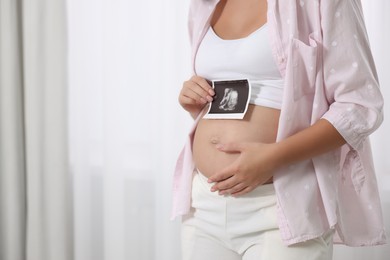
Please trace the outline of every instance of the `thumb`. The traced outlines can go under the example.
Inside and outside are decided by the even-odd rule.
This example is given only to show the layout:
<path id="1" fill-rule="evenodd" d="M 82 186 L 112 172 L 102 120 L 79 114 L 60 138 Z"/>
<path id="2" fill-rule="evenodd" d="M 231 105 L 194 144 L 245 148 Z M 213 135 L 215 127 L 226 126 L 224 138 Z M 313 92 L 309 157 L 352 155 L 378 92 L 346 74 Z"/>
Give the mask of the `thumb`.
<path id="1" fill-rule="evenodd" d="M 208 182 L 210 183 L 215 182 L 219 182 L 227 179 L 233 176 L 237 171 L 236 169 L 238 168 L 233 164 L 231 165 L 230 165 L 221 170 L 209 177 Z"/>
<path id="2" fill-rule="evenodd" d="M 217 144 L 216 147 L 218 150 L 223 152 L 230 153 L 237 153 L 242 152 L 245 146 L 243 143 L 228 143 L 224 144 Z"/>

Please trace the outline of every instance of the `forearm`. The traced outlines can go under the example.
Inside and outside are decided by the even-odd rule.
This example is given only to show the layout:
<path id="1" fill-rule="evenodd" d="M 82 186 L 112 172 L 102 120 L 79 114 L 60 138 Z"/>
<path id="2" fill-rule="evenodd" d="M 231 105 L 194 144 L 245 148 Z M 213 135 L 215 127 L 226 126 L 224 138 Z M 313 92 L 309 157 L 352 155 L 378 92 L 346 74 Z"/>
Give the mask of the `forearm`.
<path id="1" fill-rule="evenodd" d="M 317 156 L 330 151 L 339 147 L 346 143 L 344 139 L 334 127 L 331 123 L 324 119 L 321 119 L 313 125 L 281 141 L 276 144 L 277 158 L 277 166 L 283 166 L 288 165 Z"/>

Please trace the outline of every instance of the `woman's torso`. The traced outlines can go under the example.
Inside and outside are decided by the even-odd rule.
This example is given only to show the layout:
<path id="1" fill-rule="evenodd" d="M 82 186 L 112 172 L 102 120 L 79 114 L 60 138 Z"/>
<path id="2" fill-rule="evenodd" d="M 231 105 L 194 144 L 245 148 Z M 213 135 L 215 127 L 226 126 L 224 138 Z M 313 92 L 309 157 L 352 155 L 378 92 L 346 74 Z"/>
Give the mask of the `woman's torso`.
<path id="1" fill-rule="evenodd" d="M 196 129 L 193 144 L 193 153 L 195 164 L 201 173 L 208 177 L 232 163 L 240 155 L 237 153 L 231 153 L 227 154 L 216 149 L 216 145 L 220 143 L 243 142 L 257 142 L 270 143 L 275 142 L 277 133 L 280 110 L 266 106 L 250 104 L 243 120 L 223 119 L 210 120 L 208 119 L 201 119 Z M 263 27 L 266 22 L 266 16 L 267 8 L 265 0 L 252 0 L 244 2 L 238 1 L 221 1 L 218 5 L 214 13 L 211 25 L 216 35 L 222 41 L 228 41 L 244 40 L 249 37 Z"/>

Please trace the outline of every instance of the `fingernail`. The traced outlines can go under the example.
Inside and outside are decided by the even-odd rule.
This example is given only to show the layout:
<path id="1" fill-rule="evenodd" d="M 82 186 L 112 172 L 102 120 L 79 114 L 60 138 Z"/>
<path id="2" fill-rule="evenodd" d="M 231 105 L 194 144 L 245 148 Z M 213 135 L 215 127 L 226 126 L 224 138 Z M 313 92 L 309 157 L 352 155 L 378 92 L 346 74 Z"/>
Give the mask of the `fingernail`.
<path id="1" fill-rule="evenodd" d="M 223 147 L 223 145 L 221 144 L 217 144 L 216 147 L 218 149 L 222 149 Z"/>
<path id="2" fill-rule="evenodd" d="M 211 183 L 214 182 L 210 179 L 207 180 L 208 183 Z"/>
<path id="3" fill-rule="evenodd" d="M 215 91 L 212 89 L 209 90 L 210 95 L 214 96 L 215 95 Z"/>
<path id="4" fill-rule="evenodd" d="M 209 96 L 206 97 L 209 102 L 212 102 L 213 100 L 213 98 Z"/>

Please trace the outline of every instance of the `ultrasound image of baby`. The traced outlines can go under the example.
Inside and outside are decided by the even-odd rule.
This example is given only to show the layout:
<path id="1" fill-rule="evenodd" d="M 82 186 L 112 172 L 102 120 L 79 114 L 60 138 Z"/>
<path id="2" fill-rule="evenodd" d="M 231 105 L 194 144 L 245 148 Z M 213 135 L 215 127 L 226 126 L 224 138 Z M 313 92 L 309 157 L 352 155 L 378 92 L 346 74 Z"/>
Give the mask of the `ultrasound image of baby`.
<path id="1" fill-rule="evenodd" d="M 238 91 L 237 91 L 232 88 L 226 88 L 224 92 L 224 95 L 219 105 L 219 109 L 221 109 L 225 111 L 231 111 L 235 110 L 236 106 L 238 102 Z"/>
<path id="2" fill-rule="evenodd" d="M 215 92 L 212 103 L 210 104 L 208 112 L 204 116 L 203 118 L 208 119 L 243 119 L 248 107 L 251 92 L 250 83 L 248 79 L 236 79 L 232 80 L 216 80 L 212 81 L 212 85 Z"/>

